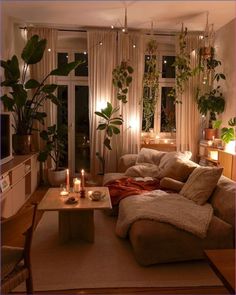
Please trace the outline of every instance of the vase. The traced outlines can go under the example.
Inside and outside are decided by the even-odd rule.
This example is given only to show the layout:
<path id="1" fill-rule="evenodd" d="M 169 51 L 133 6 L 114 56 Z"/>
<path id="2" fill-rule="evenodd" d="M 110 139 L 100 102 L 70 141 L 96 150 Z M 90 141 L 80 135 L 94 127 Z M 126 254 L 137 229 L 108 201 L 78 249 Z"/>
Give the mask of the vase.
<path id="1" fill-rule="evenodd" d="M 32 146 L 32 135 L 25 135 L 13 134 L 12 141 L 13 149 L 16 155 L 23 155 L 30 154 L 32 151 L 31 144 Z"/>
<path id="2" fill-rule="evenodd" d="M 215 140 L 213 139 L 217 138 L 217 129 L 210 128 L 206 128 L 204 129 L 205 135 L 205 139 L 208 140 Z"/>
<path id="3" fill-rule="evenodd" d="M 49 169 L 48 170 L 48 181 L 51 186 L 55 186 L 56 187 L 66 183 L 66 169 L 64 168 L 59 169 L 61 170 L 57 170 L 57 171 L 51 168 Z"/>

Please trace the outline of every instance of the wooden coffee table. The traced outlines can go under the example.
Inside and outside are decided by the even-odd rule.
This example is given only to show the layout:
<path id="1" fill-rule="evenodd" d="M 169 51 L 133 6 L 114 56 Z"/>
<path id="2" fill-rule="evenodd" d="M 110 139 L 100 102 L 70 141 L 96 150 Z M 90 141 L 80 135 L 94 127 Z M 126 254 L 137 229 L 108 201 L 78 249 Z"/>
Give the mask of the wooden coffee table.
<path id="1" fill-rule="evenodd" d="M 69 196 L 78 197 L 78 202 L 74 204 L 67 204 L 66 201 L 68 198 L 68 196 L 60 196 L 61 188 L 50 188 L 47 192 L 42 200 L 38 206 L 38 210 L 45 211 L 58 211 L 59 219 L 59 236 L 60 242 L 65 242 L 70 239 L 75 238 L 79 238 L 86 241 L 90 242 L 94 242 L 94 210 L 99 209 L 108 209 L 112 208 L 109 191 L 107 187 L 85 187 L 85 198 L 80 198 L 78 194 L 74 193 L 70 193 Z M 102 200 L 98 201 L 91 201 L 88 195 L 93 191 L 101 191 L 105 196 Z"/>
<path id="2" fill-rule="evenodd" d="M 204 251 L 207 257 L 207 259 L 210 265 L 218 277 L 220 278 L 224 285 L 228 290 L 231 294 L 235 294 L 235 249 L 217 249 L 215 250 L 206 250 Z"/>

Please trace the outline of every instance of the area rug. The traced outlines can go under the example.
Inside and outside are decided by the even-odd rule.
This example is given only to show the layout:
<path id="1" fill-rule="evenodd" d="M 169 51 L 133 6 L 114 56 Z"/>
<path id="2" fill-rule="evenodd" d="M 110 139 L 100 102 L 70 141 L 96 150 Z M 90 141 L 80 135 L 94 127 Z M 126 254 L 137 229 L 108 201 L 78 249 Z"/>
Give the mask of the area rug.
<path id="1" fill-rule="evenodd" d="M 100 211 L 95 211 L 95 243 L 88 243 L 74 240 L 64 244 L 60 244 L 58 238 L 58 217 L 57 212 L 46 212 L 43 216 L 35 232 L 33 241 L 32 252 L 32 261 L 34 284 L 35 291 L 76 289 L 80 288 L 133 287 L 180 287 L 213 286 L 222 286 L 222 284 L 210 268 L 207 263 L 203 261 L 199 262 L 165 264 L 148 267 L 143 267 L 138 264 L 134 258 L 130 243 L 126 240 L 118 238 L 115 234 L 115 218 L 107 215 Z M 21 291 L 25 289 L 22 284 L 16 291 Z"/>

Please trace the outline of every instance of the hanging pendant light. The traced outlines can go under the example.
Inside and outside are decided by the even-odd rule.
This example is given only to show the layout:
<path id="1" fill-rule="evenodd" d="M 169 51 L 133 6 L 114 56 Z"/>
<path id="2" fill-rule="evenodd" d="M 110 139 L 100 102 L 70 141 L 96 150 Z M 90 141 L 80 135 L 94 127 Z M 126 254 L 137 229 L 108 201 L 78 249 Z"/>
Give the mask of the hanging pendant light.
<path id="1" fill-rule="evenodd" d="M 125 7 L 125 14 L 124 25 L 122 29 L 123 34 L 124 33 L 128 33 L 127 20 L 127 7 Z"/>

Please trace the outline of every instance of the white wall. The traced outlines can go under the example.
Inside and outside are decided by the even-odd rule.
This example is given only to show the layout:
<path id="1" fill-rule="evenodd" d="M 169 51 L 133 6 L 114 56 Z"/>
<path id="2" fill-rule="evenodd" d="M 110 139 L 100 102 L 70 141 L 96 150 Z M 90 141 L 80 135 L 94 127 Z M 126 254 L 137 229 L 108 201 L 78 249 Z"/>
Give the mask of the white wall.
<path id="1" fill-rule="evenodd" d="M 235 33 L 236 19 L 234 19 L 216 32 L 215 44 L 216 52 L 216 58 L 222 62 L 221 68 L 222 72 L 226 75 L 226 81 L 222 83 L 223 88 L 223 92 L 225 96 L 226 100 L 226 106 L 225 111 L 222 115 L 222 120 L 223 122 L 222 127 L 227 125 L 228 120 L 236 115 L 236 85 L 235 81 L 236 77 L 236 73 L 235 44 Z"/>

